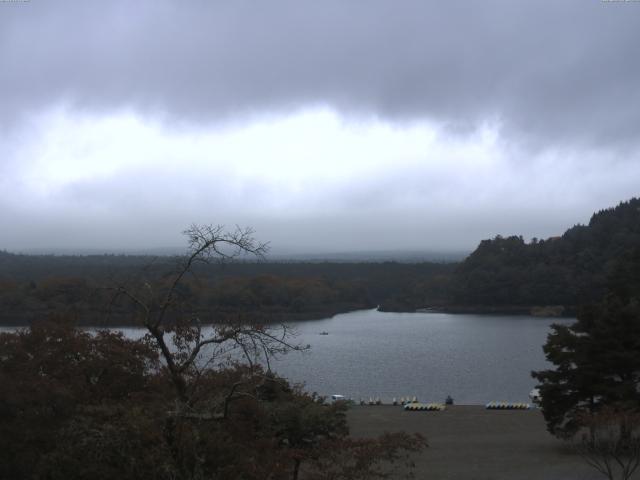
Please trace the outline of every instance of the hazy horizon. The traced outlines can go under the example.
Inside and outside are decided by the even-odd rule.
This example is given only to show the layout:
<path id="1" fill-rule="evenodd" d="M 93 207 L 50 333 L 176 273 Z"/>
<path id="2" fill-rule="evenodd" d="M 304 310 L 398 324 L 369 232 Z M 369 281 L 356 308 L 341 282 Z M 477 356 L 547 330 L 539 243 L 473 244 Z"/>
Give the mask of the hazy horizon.
<path id="1" fill-rule="evenodd" d="M 311 251 L 293 248 L 289 249 L 285 248 L 274 249 L 269 248 L 264 257 L 260 258 L 249 255 L 242 256 L 238 259 L 244 261 L 289 262 L 334 262 L 338 263 L 347 262 L 377 262 L 392 261 L 404 263 L 423 262 L 458 262 L 465 258 L 472 251 L 462 250 L 377 250 L 369 251 L 363 250 L 341 251 Z M 118 255 L 168 257 L 184 255 L 187 251 L 186 246 L 169 246 L 153 248 L 147 248 L 142 246 L 138 248 L 133 247 L 125 248 L 97 248 L 75 247 L 53 248 L 48 247 L 12 250 L 4 250 L 13 254 L 38 256 L 42 255 L 69 256 Z"/>

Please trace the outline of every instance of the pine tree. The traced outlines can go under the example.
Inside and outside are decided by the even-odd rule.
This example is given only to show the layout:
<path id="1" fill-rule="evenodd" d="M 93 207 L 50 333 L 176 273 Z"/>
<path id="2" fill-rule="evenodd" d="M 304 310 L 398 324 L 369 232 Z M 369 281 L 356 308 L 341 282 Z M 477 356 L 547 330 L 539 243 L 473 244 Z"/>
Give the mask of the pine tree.
<path id="1" fill-rule="evenodd" d="M 613 270 L 609 280 L 609 292 L 605 299 L 599 303 L 581 308 L 577 322 L 569 326 L 554 325 L 544 348 L 547 359 L 556 367 L 551 370 L 532 372 L 533 377 L 540 381 L 543 414 L 550 432 L 558 436 L 573 436 L 582 425 L 581 419 L 598 411 L 603 407 L 616 408 L 626 411 L 640 410 L 640 257 L 636 250 L 622 257 Z"/>

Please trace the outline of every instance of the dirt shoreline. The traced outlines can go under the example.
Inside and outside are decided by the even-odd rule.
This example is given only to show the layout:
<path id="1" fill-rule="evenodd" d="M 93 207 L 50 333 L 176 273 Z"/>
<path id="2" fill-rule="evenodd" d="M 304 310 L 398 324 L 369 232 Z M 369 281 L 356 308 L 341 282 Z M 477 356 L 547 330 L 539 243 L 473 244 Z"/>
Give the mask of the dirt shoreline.
<path id="1" fill-rule="evenodd" d="M 415 457 L 415 479 L 444 480 L 460 479 L 488 480 L 598 480 L 604 477 L 588 465 L 567 444 L 552 437 L 546 430 L 540 410 L 487 410 L 481 406 L 461 406 L 455 405 L 441 412 L 416 412 L 404 411 L 402 407 L 384 406 L 353 406 L 347 414 L 352 435 L 356 437 L 367 437 L 395 431 L 417 432 L 425 436 L 429 444 L 428 448 Z M 636 472 L 633 479 L 640 479 L 640 473 Z"/>

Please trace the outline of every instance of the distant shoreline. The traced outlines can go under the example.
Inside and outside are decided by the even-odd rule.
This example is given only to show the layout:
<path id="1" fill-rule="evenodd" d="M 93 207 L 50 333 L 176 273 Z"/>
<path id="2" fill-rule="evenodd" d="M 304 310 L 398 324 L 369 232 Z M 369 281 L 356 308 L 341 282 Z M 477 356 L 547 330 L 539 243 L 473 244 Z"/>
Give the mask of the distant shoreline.
<path id="1" fill-rule="evenodd" d="M 537 305 L 531 306 L 513 305 L 503 306 L 481 305 L 447 305 L 419 308 L 413 308 L 409 307 L 403 308 L 396 305 L 390 306 L 381 305 L 379 310 L 383 312 L 396 313 L 438 313 L 461 314 L 500 315 L 522 315 L 538 317 L 576 317 L 577 307 L 556 305 L 542 306 Z"/>
<path id="2" fill-rule="evenodd" d="M 255 322 L 267 325 L 296 322 L 320 320 L 347 313 L 375 308 L 375 305 L 343 305 L 319 311 L 299 312 L 232 312 L 228 311 L 212 312 L 207 315 L 202 315 L 202 325 L 210 325 L 216 323 L 209 320 L 218 314 L 220 318 L 241 315 L 249 319 L 259 320 Z M 26 315 L 20 319 L 10 318 L 0 318 L 0 328 L 25 328 L 38 321 L 45 321 L 51 316 L 59 316 L 61 315 L 45 314 L 39 315 L 35 313 Z M 75 322 L 76 326 L 84 328 L 130 328 L 143 327 L 140 323 L 134 321 L 130 322 L 117 320 L 109 323 L 103 321 Z M 73 319 L 73 314 L 68 317 Z M 63 313 L 62 318 L 66 318 Z"/>
<path id="3" fill-rule="evenodd" d="M 364 310 L 376 309 L 378 311 L 388 313 L 439 313 L 477 315 L 517 315 L 537 317 L 543 317 L 572 318 L 576 316 L 576 307 L 550 306 L 466 306 L 455 305 L 420 308 L 415 309 L 387 308 L 383 305 L 377 307 L 369 305 L 351 305 L 340 308 L 332 308 L 320 311 L 304 312 L 272 312 L 268 314 L 261 313 L 261 323 L 265 325 L 322 320 L 342 314 L 346 314 Z M 13 319 L 9 320 L 0 318 L 0 328 L 7 328 L 11 329 L 28 327 L 33 323 L 40 320 L 46 320 L 47 315 L 39 316 L 31 315 L 25 318 L 18 320 Z M 122 328 L 142 328 L 141 324 L 134 322 L 116 322 L 108 324 L 104 322 L 86 323 L 77 322 L 77 327 L 98 329 L 105 328 L 113 329 Z M 242 314 L 250 319 L 252 312 L 246 312 Z M 216 322 L 204 321 L 202 325 L 210 325 Z M 220 312 L 221 315 L 230 315 L 234 312 Z"/>

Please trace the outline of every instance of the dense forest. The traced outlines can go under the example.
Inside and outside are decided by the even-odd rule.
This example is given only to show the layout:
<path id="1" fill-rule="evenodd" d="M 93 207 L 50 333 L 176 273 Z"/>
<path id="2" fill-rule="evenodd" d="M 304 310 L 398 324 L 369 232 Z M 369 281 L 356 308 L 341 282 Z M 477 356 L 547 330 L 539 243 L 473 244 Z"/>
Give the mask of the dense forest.
<path id="1" fill-rule="evenodd" d="M 203 321 L 219 321 L 227 316 L 248 315 L 265 322 L 321 318 L 342 312 L 375 307 L 382 304 L 397 305 L 401 308 L 412 308 L 402 297 L 409 291 L 413 299 L 422 291 L 430 292 L 425 298 L 428 303 L 444 303 L 447 298 L 446 283 L 455 265 L 429 262 L 413 264 L 391 262 L 371 263 L 261 262 L 232 261 L 197 265 L 181 287 L 181 292 L 197 310 Z M 112 255 L 78 256 L 40 256 L 18 255 L 0 252 L 0 322 L 6 325 L 28 324 L 53 312 L 62 313 L 75 319 L 78 324 L 103 326 L 134 323 L 126 302 L 112 302 L 116 287 L 148 282 L 160 289 L 179 264 L 180 258 Z"/>
<path id="2" fill-rule="evenodd" d="M 501 237 L 481 241 L 476 250 L 461 263 L 333 262 L 301 262 L 235 261 L 197 265 L 181 287 L 181 293 L 204 321 L 219 321 L 229 316 L 248 315 L 265 322 L 320 318 L 341 312 L 374 307 L 389 311 L 410 311 L 427 308 L 455 311 L 540 313 L 545 314 L 574 314 L 576 306 L 602 296 L 613 272 L 640 248 L 640 199 L 635 198 L 594 214 L 588 225 L 575 225 L 561 236 L 527 242 L 521 236 Z M 63 256 L 46 255 L 33 256 L 0 252 L 0 323 L 7 325 L 28 324 L 53 312 L 70 316 L 79 324 L 103 326 L 135 323 L 128 302 L 113 302 L 114 290 L 121 286 L 145 283 L 160 289 L 179 264 L 179 257 L 162 257 L 115 255 Z"/>
<path id="3" fill-rule="evenodd" d="M 484 240 L 472 254 L 455 269 L 451 284 L 451 304 L 462 306 L 561 306 L 570 311 L 577 305 L 588 303 L 603 296 L 608 281 L 613 271 L 640 247 L 640 199 L 634 198 L 615 207 L 599 211 L 592 216 L 588 225 L 577 225 L 569 229 L 561 236 L 543 240 L 533 239 L 527 244 L 522 237 L 497 237 L 492 240 Z"/>

